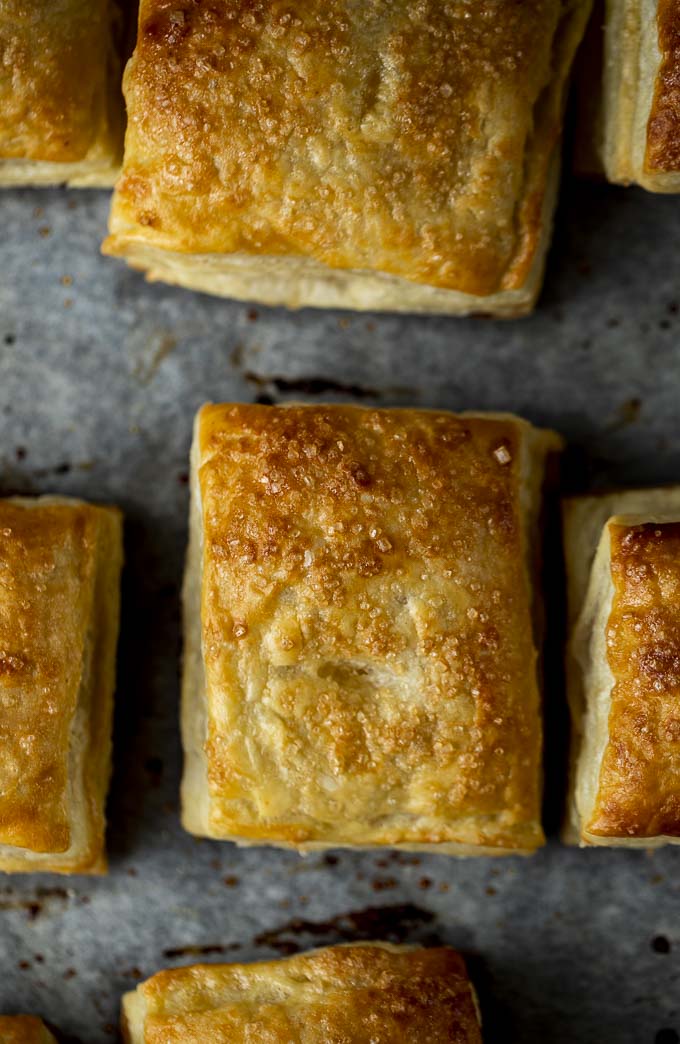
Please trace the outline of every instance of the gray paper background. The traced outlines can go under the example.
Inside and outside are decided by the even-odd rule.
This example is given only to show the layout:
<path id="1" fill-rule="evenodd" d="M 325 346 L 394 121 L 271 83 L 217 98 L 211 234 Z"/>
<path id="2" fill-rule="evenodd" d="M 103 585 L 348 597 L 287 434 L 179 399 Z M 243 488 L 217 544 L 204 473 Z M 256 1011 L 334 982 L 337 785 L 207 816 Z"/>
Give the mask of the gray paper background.
<path id="1" fill-rule="evenodd" d="M 563 194 L 545 292 L 534 318 L 502 322 L 266 310 L 145 283 L 139 275 L 98 254 L 109 205 L 106 192 L 6 191 L 0 197 L 0 494 L 55 492 L 120 503 L 126 514 L 126 553 L 113 780 L 110 801 L 110 876 L 104 879 L 0 876 L 0 1010 L 40 1013 L 71 1039 L 98 1044 L 116 1039 L 120 994 L 163 966 L 205 960 L 264 958 L 347 939 L 376 937 L 453 944 L 465 952 L 482 999 L 487 1041 L 508 1044 L 673 1044 L 680 1033 L 679 852 L 574 851 L 554 841 L 533 859 L 455 861 L 442 856 L 345 853 L 310 857 L 194 840 L 180 830 L 177 811 L 180 762 L 178 727 L 179 588 L 186 535 L 188 450 L 193 413 L 204 400 L 303 399 L 514 411 L 560 430 L 570 442 L 563 479 L 570 490 L 680 479 L 678 396 L 680 385 L 680 200 L 603 186 L 568 184 Z M 559 664 L 560 591 L 558 571 L 550 579 L 554 647 L 549 658 L 548 825 L 554 836 L 563 782 L 561 742 L 565 732 Z"/>

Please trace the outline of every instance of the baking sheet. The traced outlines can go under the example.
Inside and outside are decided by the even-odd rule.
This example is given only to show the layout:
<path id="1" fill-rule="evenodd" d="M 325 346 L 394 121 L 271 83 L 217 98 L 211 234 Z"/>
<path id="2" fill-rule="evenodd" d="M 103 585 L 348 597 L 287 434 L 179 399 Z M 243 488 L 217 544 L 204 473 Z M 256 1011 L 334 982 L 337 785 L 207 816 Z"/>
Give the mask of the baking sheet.
<path id="1" fill-rule="evenodd" d="M 503 322 L 267 310 L 153 285 L 98 253 L 109 205 L 106 192 L 27 191 L 0 194 L 0 493 L 64 493 L 119 503 L 126 513 L 126 564 L 109 839 L 112 871 L 107 879 L 0 876 L 0 1010 L 40 1013 L 72 1040 L 100 1044 L 116 1039 L 120 994 L 163 966 L 205 960 L 264 958 L 352 938 L 381 938 L 454 944 L 465 952 L 481 997 L 488 1041 L 512 1044 L 674 1044 L 680 1032 L 679 851 L 573 851 L 552 842 L 533 859 L 455 861 L 442 856 L 344 852 L 309 856 L 193 840 L 178 825 L 179 742 L 178 729 L 179 588 L 186 535 L 188 451 L 193 413 L 204 400 L 342 400 L 466 409 L 512 410 L 562 431 L 570 443 L 564 478 L 570 488 L 680 480 L 679 392 L 680 388 L 680 201 L 632 190 L 572 183 L 565 186 L 544 296 L 534 318 Z M 556 648 L 549 662 L 548 823 L 555 835 L 565 728 Z"/>

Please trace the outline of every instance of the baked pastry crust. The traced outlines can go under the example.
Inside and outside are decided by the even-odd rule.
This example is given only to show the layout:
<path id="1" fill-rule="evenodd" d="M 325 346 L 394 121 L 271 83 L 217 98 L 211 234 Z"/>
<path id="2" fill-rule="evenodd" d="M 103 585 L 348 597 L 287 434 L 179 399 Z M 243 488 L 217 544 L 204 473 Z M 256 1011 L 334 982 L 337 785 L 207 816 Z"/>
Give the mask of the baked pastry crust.
<path id="1" fill-rule="evenodd" d="M 74 186 L 112 186 L 121 167 L 123 134 L 123 100 L 121 95 L 123 14 L 117 0 L 62 0 L 58 3 L 46 3 L 42 0 L 0 0 L 0 186 L 68 183 Z"/>
<path id="2" fill-rule="evenodd" d="M 36 499 L 14 498 L 0 501 L 0 818 L 0 870 L 99 873 L 107 869 L 104 848 L 104 806 L 110 771 L 111 726 L 119 607 L 119 577 L 122 560 L 122 524 L 118 509 L 99 507 L 64 498 L 44 497 Z"/>
<path id="3" fill-rule="evenodd" d="M 420 1044 L 424 1036 L 434 1044 L 481 1044 L 481 1030 L 476 998 L 462 958 L 448 947 L 425 949 L 376 943 L 329 947 L 282 960 L 246 964 L 200 965 L 160 972 L 123 998 L 123 1034 L 128 1044 L 167 1044 L 172 1040 L 198 1044 L 258 1040 L 272 1042 L 320 1044 L 349 1041 L 356 1042 Z"/>
<path id="4" fill-rule="evenodd" d="M 33 1016 L 0 1016 L 0 1044 L 57 1044 L 54 1037 L 45 1026 L 41 1019 Z"/>
<path id="5" fill-rule="evenodd" d="M 571 634 L 568 656 L 569 691 L 574 729 L 572 774 L 567 839 L 585 844 L 648 847 L 680 842 L 680 720 L 678 716 L 680 641 L 680 487 L 631 491 L 599 497 L 579 498 L 566 504 L 565 519 Z"/>
<path id="6" fill-rule="evenodd" d="M 600 107 L 586 118 L 582 130 L 584 136 L 593 140 L 600 167 L 610 181 L 623 184 L 638 183 L 652 192 L 680 192 L 680 3 L 676 0 L 605 0 L 598 9 L 604 9 L 604 19 L 596 6 L 596 16 L 604 26 L 602 41 L 603 90 Z M 591 82 L 585 84 L 584 93 L 593 92 Z"/>
<path id="7" fill-rule="evenodd" d="M 531 851 L 544 842 L 540 824 L 541 728 L 536 649 L 533 571 L 544 460 L 561 440 L 514 417 L 335 406 L 210 405 L 198 413 L 193 447 L 191 532 L 185 583 L 185 650 L 182 717 L 184 749 L 183 824 L 192 833 L 249 844 L 268 843 L 306 849 L 343 845 L 424 848 L 464 855 Z"/>
<path id="8" fill-rule="evenodd" d="M 358 4 L 350 0 L 307 0 L 293 3 L 229 0 L 219 7 L 187 0 L 142 0 L 137 46 L 124 78 L 129 117 L 123 174 L 115 193 L 105 253 L 121 256 L 154 278 L 222 295 L 287 305 L 452 313 L 526 314 L 539 290 L 552 219 L 564 96 L 571 62 L 587 18 L 591 0 L 478 0 L 472 5 L 460 0 Z"/>
<path id="9" fill-rule="evenodd" d="M 647 147 L 645 157 L 645 166 L 648 176 L 665 179 L 661 183 L 666 191 L 680 191 L 680 2 L 676 0 L 658 0 L 657 20 L 659 60 L 654 87 L 654 94 L 647 127 Z"/>

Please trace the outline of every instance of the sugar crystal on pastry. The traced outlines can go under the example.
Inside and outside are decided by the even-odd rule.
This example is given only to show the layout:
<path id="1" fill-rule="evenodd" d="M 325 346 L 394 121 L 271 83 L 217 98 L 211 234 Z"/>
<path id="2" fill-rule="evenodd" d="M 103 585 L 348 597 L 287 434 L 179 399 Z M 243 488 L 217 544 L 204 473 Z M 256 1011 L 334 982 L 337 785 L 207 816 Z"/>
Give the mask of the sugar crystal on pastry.
<path id="1" fill-rule="evenodd" d="M 418 0 L 373 0 L 368 4 L 345 0 L 228 0 L 218 5 L 192 0 L 141 0 L 137 46 L 124 78 L 129 117 L 123 174 L 116 188 L 105 250 L 157 279 L 217 294 L 274 304 L 380 310 L 513 315 L 529 312 L 538 294 L 550 235 L 557 184 L 563 107 L 572 59 L 587 18 L 590 0 Z"/>
<path id="2" fill-rule="evenodd" d="M 537 668 L 537 597 L 535 579 L 543 465 L 560 440 L 510 416 L 459 416 L 433 411 L 327 407 L 206 406 L 197 417 L 193 450 L 191 534 L 185 585 L 184 747 L 183 822 L 194 833 L 248 843 L 274 843 L 302 849 L 333 845 L 382 845 L 434 847 L 459 853 L 530 851 L 543 842 L 540 820 L 541 720 Z"/>

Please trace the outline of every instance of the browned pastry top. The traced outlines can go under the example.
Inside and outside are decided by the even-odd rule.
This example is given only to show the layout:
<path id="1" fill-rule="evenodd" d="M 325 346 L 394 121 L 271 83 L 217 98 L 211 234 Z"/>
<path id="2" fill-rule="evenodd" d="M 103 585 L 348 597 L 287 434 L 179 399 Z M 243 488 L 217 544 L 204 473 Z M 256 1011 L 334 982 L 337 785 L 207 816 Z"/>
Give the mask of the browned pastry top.
<path id="1" fill-rule="evenodd" d="M 69 163 L 83 160 L 100 130 L 107 92 L 110 88 L 111 37 L 115 14 L 113 0 L 0 0 L 0 158 Z"/>
<path id="2" fill-rule="evenodd" d="M 482 295 L 523 286 L 543 230 L 541 214 L 549 164 L 560 129 L 562 88 L 589 3 L 554 0 L 362 0 L 142 0 L 137 48 L 124 78 L 129 120 L 124 173 L 115 195 L 108 251 L 115 252 L 129 238 L 168 250 L 205 254 L 286 255 L 311 258 L 334 268 L 381 271 L 417 282 Z"/>
<path id="3" fill-rule="evenodd" d="M 83 678 L 84 654 L 93 597 L 96 555 L 97 513 L 93 507 L 55 504 L 26 507 L 11 501 L 0 501 L 0 843 L 42 852 L 65 852 L 71 843 L 68 808 L 70 732 Z"/>
<path id="4" fill-rule="evenodd" d="M 530 426 L 511 418 L 460 417 L 431 411 L 234 405 L 204 407 L 198 421 L 198 463 L 204 538 L 202 613 L 208 708 L 207 754 L 212 826 L 220 833 L 255 839 L 357 843 L 447 842 L 531 849 L 540 843 L 540 719 L 523 505 Z"/>
<path id="5" fill-rule="evenodd" d="M 55 1038 L 46 1028 L 41 1019 L 33 1016 L 0 1016 L 0 1044 L 56 1044 Z"/>
<path id="6" fill-rule="evenodd" d="M 609 524 L 611 544 L 611 569 L 614 592 L 607 633 L 608 662 L 614 678 L 609 719 L 609 737 L 602 761 L 597 798 L 588 831 L 593 834 L 629 837 L 680 836 L 680 523 L 649 523 L 637 525 Z"/>
<path id="7" fill-rule="evenodd" d="M 281 961 L 234 965 L 204 965 L 161 972 L 138 988 L 146 1004 L 143 1044 L 245 1044 L 256 1041 L 271 1044 L 395 1044 L 423 1044 L 423 1038 L 433 1044 L 481 1044 L 481 1035 L 473 997 L 462 957 L 448 948 L 414 950 L 355 945 L 328 948 Z"/>
<path id="8" fill-rule="evenodd" d="M 662 58 L 657 76 L 654 97 L 647 130 L 647 146 L 645 160 L 646 170 L 661 172 L 680 172 L 680 0 L 658 0 L 658 15 L 659 47 Z"/>

